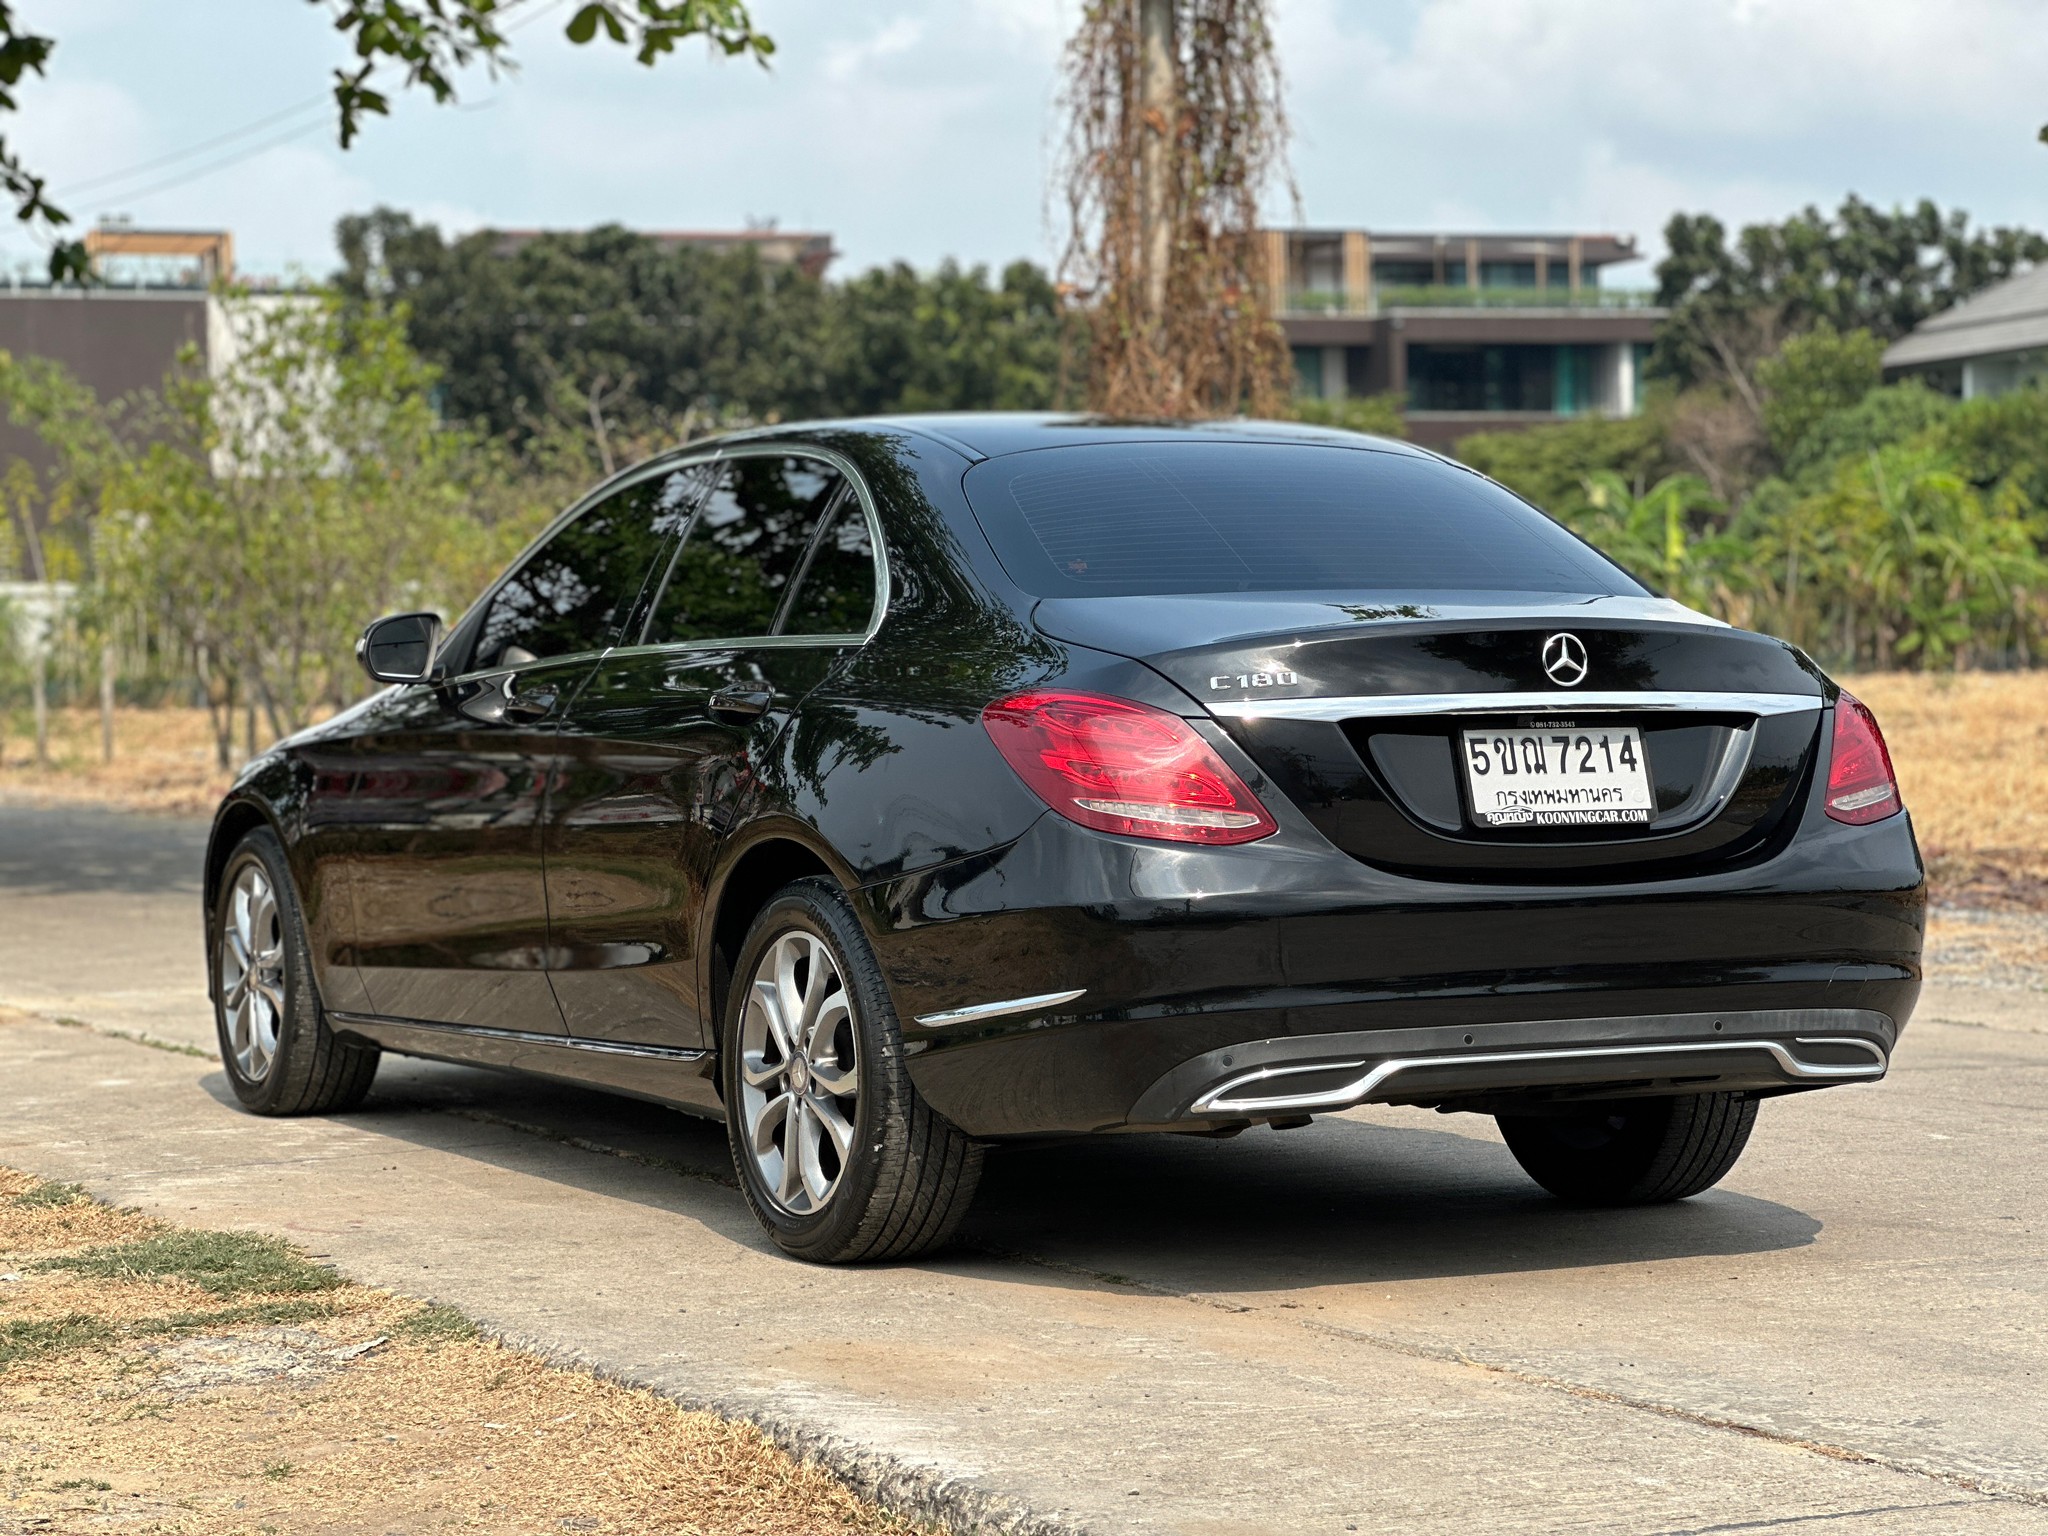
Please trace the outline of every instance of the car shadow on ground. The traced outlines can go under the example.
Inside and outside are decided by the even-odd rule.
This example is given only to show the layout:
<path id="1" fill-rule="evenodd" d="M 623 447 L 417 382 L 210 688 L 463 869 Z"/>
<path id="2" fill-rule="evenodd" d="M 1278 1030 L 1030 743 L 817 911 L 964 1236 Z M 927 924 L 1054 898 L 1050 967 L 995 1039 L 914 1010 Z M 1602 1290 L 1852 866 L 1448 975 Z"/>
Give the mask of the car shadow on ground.
<path id="1" fill-rule="evenodd" d="M 964 1233 L 968 1239 L 1102 1272 L 1138 1276 L 1186 1290 L 1251 1292 L 1415 1279 L 1524 1273 L 1791 1249 L 1814 1243 L 1823 1224 L 1799 1209 L 1720 1188 L 1681 1204 L 1623 1210 L 1580 1210 L 1553 1199 L 1530 1181 L 1481 1120 L 1464 1135 L 1422 1111 L 1381 1111 L 1371 1123 L 1339 1116 L 1284 1133 L 1260 1129 L 1226 1141 L 1166 1136 L 1117 1137 L 1051 1147 L 998 1149 Z"/>
<path id="2" fill-rule="evenodd" d="M 1036 1261 L 1026 1278 L 1055 1286 L 1123 1279 L 1179 1291 L 1268 1292 L 1429 1278 L 1525 1273 L 1784 1250 L 1814 1243 L 1822 1224 L 1801 1210 L 1723 1189 L 1674 1205 L 1621 1211 L 1575 1210 L 1547 1196 L 1524 1176 L 1502 1145 L 1479 1134 L 1459 1134 L 1424 1113 L 1394 1111 L 1370 1121 L 1338 1116 L 1289 1132 L 1253 1131 L 1230 1140 L 1140 1135 L 993 1149 L 958 1249 L 933 1261 L 940 1268 L 988 1257 Z M 507 1073 L 386 1057 L 371 1102 L 346 1120 L 360 1129 L 502 1166 L 513 1166 L 615 1198 L 685 1209 L 741 1241 L 766 1247 L 737 1193 L 722 1125 L 651 1104 Z M 535 1160 L 528 1137 L 607 1156 Z M 204 1081 L 214 1098 L 234 1102 L 217 1071 Z M 513 1140 L 478 1136 L 478 1124 L 519 1133 Z"/>

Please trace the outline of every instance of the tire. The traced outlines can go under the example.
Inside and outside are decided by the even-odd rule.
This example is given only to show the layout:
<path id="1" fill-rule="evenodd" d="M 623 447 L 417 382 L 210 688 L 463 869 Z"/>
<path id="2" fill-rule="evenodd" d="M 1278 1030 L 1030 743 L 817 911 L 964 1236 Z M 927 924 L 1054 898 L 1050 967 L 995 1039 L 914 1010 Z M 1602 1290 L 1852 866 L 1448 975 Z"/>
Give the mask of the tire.
<path id="1" fill-rule="evenodd" d="M 733 1159 L 745 1198 L 773 1241 L 791 1256 L 819 1264 L 901 1260 L 929 1253 L 949 1241 L 971 1203 L 981 1170 L 981 1147 L 924 1104 L 908 1077 L 900 1027 L 877 962 L 845 894 L 830 880 L 810 878 L 783 887 L 757 915 L 740 950 L 724 1010 L 720 1072 Z"/>
<path id="2" fill-rule="evenodd" d="M 303 921 L 281 845 L 268 827 L 249 831 L 229 856 L 207 933 L 218 1038 L 226 1074 L 237 1099 L 251 1112 L 268 1116 L 331 1113 L 356 1108 L 368 1093 L 381 1053 L 370 1043 L 338 1038 L 329 1028 L 316 990 Z"/>
<path id="3" fill-rule="evenodd" d="M 1747 1144 L 1756 1118 L 1757 1100 L 1734 1092 L 1620 1100 L 1582 1105 L 1567 1115 L 1495 1117 L 1507 1145 L 1524 1170 L 1550 1193 L 1573 1204 L 1610 1207 L 1662 1203 L 1688 1198 L 1713 1186 L 1731 1170 Z"/>

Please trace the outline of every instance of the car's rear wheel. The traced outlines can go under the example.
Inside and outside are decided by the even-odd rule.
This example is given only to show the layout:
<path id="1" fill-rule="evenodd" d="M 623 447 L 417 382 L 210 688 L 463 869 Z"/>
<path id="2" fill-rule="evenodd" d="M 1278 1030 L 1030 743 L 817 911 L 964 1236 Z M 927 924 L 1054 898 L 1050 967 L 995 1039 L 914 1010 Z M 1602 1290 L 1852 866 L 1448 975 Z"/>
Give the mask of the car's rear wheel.
<path id="1" fill-rule="evenodd" d="M 929 1252 L 950 1238 L 970 1204 L 980 1169 L 980 1147 L 923 1103 L 908 1077 L 899 1026 L 876 960 L 843 893 L 829 881 L 808 878 L 783 888 L 757 916 L 739 955 L 725 1012 L 721 1069 L 732 1154 L 746 1198 L 774 1241 L 795 1257 L 827 1263 L 901 1259 Z"/>
<path id="2" fill-rule="evenodd" d="M 221 1054 L 231 1087 L 244 1107 L 263 1115 L 326 1113 L 355 1108 L 366 1095 L 376 1071 L 380 1051 L 366 1042 L 340 1038 L 329 1028 L 313 982 L 311 955 L 281 846 L 268 827 L 249 832 L 232 851 L 223 872 L 220 897 L 213 915 L 214 997 Z"/>
<path id="3" fill-rule="evenodd" d="M 1593 1102 L 1558 1115 L 1496 1116 L 1504 1140 L 1524 1170 L 1550 1193 L 1576 1204 L 1614 1206 L 1660 1203 L 1687 1198 L 1713 1186 L 1730 1171 L 1746 1146 L 1756 1118 L 1756 1099 L 1732 1092 Z"/>

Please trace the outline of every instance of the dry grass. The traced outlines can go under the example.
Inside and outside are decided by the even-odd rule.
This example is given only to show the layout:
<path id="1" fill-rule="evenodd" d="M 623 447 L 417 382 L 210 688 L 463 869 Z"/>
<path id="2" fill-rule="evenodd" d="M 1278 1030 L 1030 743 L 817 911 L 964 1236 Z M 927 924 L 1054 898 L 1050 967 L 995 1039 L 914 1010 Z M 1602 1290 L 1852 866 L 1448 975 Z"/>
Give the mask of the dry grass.
<path id="1" fill-rule="evenodd" d="M 1878 674 L 1849 678 L 1846 685 L 1874 708 L 1887 736 L 1941 900 L 1956 904 L 2048 910 L 2048 670 L 2022 673 Z M 0 797 L 82 802 L 169 813 L 211 813 L 231 776 L 215 770 L 205 712 L 197 709 L 118 710 L 117 755 L 111 766 L 100 762 L 98 713 L 90 709 L 52 712 L 52 765 L 36 769 L 25 714 L 15 711 L 0 754 Z"/>
<path id="2" fill-rule="evenodd" d="M 1952 905 L 2048 909 L 2048 671 L 1943 675 L 1879 674 L 1846 679 L 1844 684 L 1873 709 L 1885 734 L 1930 870 L 1937 899 Z"/>
<path id="3" fill-rule="evenodd" d="M 5 1529 L 81 1532 L 116 1524 L 169 1536 L 287 1532 L 351 1536 L 452 1527 L 507 1533 L 576 1532 L 772 1536 L 916 1530 L 860 1501 L 821 1468 L 791 1461 L 754 1430 L 482 1340 L 456 1313 L 347 1283 L 270 1238 L 175 1229 L 0 1168 L 0 1517 Z"/>
<path id="4" fill-rule="evenodd" d="M 102 762 L 100 718 L 96 709 L 51 710 L 48 766 L 36 765 L 31 717 L 24 709 L 0 714 L 6 730 L 0 740 L 0 797 L 34 802 L 95 804 L 168 814 L 212 814 L 233 775 L 216 768 L 214 748 L 204 709 L 116 709 L 116 756 L 112 764 Z"/>

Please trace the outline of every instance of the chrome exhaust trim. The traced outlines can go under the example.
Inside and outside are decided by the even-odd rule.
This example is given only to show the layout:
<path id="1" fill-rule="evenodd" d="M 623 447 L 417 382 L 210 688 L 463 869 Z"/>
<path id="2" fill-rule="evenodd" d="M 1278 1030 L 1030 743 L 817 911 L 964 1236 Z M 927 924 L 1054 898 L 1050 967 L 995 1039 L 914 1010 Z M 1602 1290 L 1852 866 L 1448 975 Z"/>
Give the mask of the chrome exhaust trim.
<path id="1" fill-rule="evenodd" d="M 1871 1040 L 1852 1037 L 1798 1037 L 1794 1044 L 1848 1048 L 1868 1054 L 1868 1063 L 1834 1064 L 1804 1061 L 1779 1040 L 1750 1039 L 1551 1049 L 1498 1053 L 1446 1053 L 1369 1062 L 1332 1062 L 1270 1068 L 1241 1074 L 1200 1094 L 1189 1108 L 1189 1115 L 1256 1115 L 1346 1108 L 1368 1101 L 1396 1077 L 1416 1070 L 1499 1066 L 1507 1067 L 1584 1061 L 1590 1063 L 1664 1056 L 1763 1051 L 1770 1054 L 1790 1081 L 1847 1081 L 1882 1077 L 1889 1066 L 1885 1051 Z M 1314 1092 L 1242 1096 L 1242 1090 L 1282 1078 L 1309 1073 L 1321 1074 L 1353 1068 L 1365 1069 L 1356 1080 L 1338 1087 Z"/>
<path id="2" fill-rule="evenodd" d="M 990 1018 L 1048 1010 L 1082 997 L 1087 989 L 1078 988 L 1069 990 L 937 1011 L 916 1016 L 914 1022 L 921 1025 L 939 1027 Z"/>

